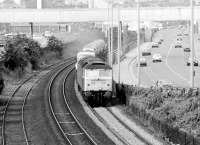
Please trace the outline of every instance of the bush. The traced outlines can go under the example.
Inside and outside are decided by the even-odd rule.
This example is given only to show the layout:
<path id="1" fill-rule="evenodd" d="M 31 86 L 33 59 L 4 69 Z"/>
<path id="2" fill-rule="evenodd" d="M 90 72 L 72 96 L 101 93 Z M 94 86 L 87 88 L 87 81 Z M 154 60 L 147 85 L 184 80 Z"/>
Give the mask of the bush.
<path id="1" fill-rule="evenodd" d="M 63 43 L 54 36 L 52 36 L 48 38 L 48 43 L 46 48 L 44 49 L 47 51 L 51 51 L 56 53 L 56 55 L 57 53 L 60 58 L 62 56 L 62 52 L 64 47 Z"/>
<path id="2" fill-rule="evenodd" d="M 19 69 L 23 71 L 24 71 L 24 69 L 30 62 L 32 65 L 32 69 L 36 69 L 38 67 L 38 63 L 40 59 L 42 52 L 40 47 L 38 43 L 33 40 L 28 38 L 25 36 L 18 35 L 14 37 L 7 40 L 6 43 L 5 48 L 6 52 L 4 58 L 5 56 L 4 66 L 10 70 L 14 71 L 15 69 Z"/>

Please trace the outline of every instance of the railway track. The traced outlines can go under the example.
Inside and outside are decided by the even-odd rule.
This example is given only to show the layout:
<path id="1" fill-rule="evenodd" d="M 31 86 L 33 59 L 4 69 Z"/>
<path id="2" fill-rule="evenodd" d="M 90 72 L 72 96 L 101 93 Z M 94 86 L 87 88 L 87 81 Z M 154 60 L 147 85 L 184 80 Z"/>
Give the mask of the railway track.
<path id="1" fill-rule="evenodd" d="M 139 145 L 159 145 L 157 144 L 152 144 L 151 141 L 145 139 L 144 137 L 137 133 L 137 131 L 136 131 L 131 128 L 117 117 L 110 109 L 106 108 L 101 109 L 95 108 L 97 109 L 93 109 L 93 112 L 98 119 L 116 136 L 124 145 L 132 145 L 133 143 Z M 116 125 L 115 126 L 115 127 L 112 126 L 109 121 L 112 120 L 112 124 Z M 106 120 L 102 115 L 106 116 Z"/>
<path id="2" fill-rule="evenodd" d="M 1 121 L 2 121 L 0 129 L 1 129 L 1 134 L 0 136 L 2 145 L 6 145 L 9 144 L 10 141 L 15 142 L 15 143 L 20 145 L 23 144 L 29 145 L 30 143 L 30 139 L 28 138 L 25 121 L 24 116 L 26 102 L 27 98 L 35 85 L 39 79 L 40 78 L 35 78 L 44 70 L 46 70 L 58 65 L 62 65 L 66 63 L 65 61 L 68 61 L 75 58 L 69 58 L 64 61 L 64 63 L 58 63 L 51 65 L 48 66 L 36 73 L 23 80 L 20 85 L 16 87 L 12 94 L 11 94 L 9 99 L 5 102 L 4 107 L 3 105 L 1 116 L 2 116 Z M 14 133 L 18 134 L 17 135 L 15 140 L 8 138 Z"/>
<path id="3" fill-rule="evenodd" d="M 20 89 L 23 89 L 23 86 L 27 83 L 32 80 L 35 75 L 32 75 L 23 81 L 15 90 L 12 94 L 8 101 L 7 102 L 4 108 L 4 109 L 2 117 L 1 135 L 2 141 L 2 145 L 6 145 L 8 141 L 7 140 L 8 136 L 9 137 L 8 131 L 5 130 L 7 129 L 6 127 L 7 123 L 9 125 L 13 123 L 13 124 L 17 126 L 15 129 L 16 132 L 16 128 L 18 129 L 17 130 L 20 135 L 24 135 L 24 138 L 22 142 L 24 142 L 28 145 L 30 145 L 29 144 L 26 131 L 25 129 L 24 118 L 23 111 L 24 113 L 24 108 L 27 96 L 28 96 L 32 89 L 34 85 L 34 84 L 28 89 L 27 89 L 23 99 L 22 99 L 18 101 L 14 100 L 14 99 L 18 92 L 20 92 Z M 17 128 L 18 126 L 19 128 Z"/>
<path id="4" fill-rule="evenodd" d="M 120 124 L 122 124 L 126 129 L 134 134 L 137 138 L 143 142 L 144 142 L 145 145 L 153 145 L 153 144 L 144 138 L 140 135 L 134 130 L 132 129 L 125 123 L 121 120 L 120 120 L 118 116 L 117 116 L 112 112 L 110 108 L 105 108 L 116 120 L 120 122 Z"/>
<path id="5" fill-rule="evenodd" d="M 97 145 L 96 141 L 90 136 L 81 124 L 76 117 L 76 116 L 72 111 L 68 102 L 66 99 L 66 97 L 71 94 L 67 92 L 66 93 L 65 88 L 67 83 L 66 82 L 68 78 L 72 72 L 74 68 L 74 63 L 76 62 L 72 62 L 67 65 L 59 69 L 52 77 L 48 85 L 49 104 L 51 112 L 55 121 L 61 132 L 66 141 L 67 144 L 74 145 L 79 145 L 77 144 L 86 145 Z M 58 82 L 63 82 L 62 84 Z"/>

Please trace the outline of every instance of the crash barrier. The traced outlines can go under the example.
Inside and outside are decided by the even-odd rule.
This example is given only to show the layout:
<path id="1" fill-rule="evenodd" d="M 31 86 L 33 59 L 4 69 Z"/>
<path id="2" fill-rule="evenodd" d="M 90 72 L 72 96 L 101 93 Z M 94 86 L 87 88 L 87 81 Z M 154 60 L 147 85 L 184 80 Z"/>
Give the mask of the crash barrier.
<path id="1" fill-rule="evenodd" d="M 118 90 L 121 94 L 124 94 L 120 97 L 125 97 L 121 100 L 126 100 L 126 104 L 129 105 L 133 113 L 140 121 L 152 127 L 159 135 L 160 136 L 167 140 L 176 144 L 185 145 L 200 145 L 200 138 L 196 137 L 177 127 L 170 125 L 170 123 L 169 122 L 160 120 L 156 118 L 151 114 L 147 112 L 144 108 L 133 102 L 130 105 L 130 100 L 131 96 L 135 96 L 144 95 L 146 90 L 150 91 L 151 90 L 156 89 L 157 92 L 162 91 L 162 93 L 167 93 L 164 95 L 170 95 L 168 96 L 173 97 L 173 95 L 182 95 L 185 97 L 192 96 L 190 95 L 195 95 L 199 96 L 200 90 L 199 92 L 199 88 L 193 88 L 195 89 L 187 88 L 179 88 L 169 87 L 159 88 L 155 87 L 147 88 L 139 88 L 135 86 L 131 85 L 117 84 Z"/>

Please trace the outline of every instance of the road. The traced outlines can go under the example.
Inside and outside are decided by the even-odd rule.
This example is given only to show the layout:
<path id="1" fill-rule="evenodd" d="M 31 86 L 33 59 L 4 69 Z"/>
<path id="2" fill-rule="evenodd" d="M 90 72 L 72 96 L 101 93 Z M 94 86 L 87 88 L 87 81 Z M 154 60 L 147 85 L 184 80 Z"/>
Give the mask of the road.
<path id="1" fill-rule="evenodd" d="M 176 85 L 182 87 L 189 87 L 190 85 L 190 67 L 186 66 L 186 58 L 188 54 L 185 53 L 182 48 L 175 48 L 174 45 L 178 36 L 177 35 L 177 29 L 173 29 L 169 30 L 163 30 L 159 32 L 157 37 L 161 36 L 164 40 L 162 44 L 157 48 L 152 48 L 151 50 L 152 54 L 156 53 L 160 53 L 162 56 L 163 60 L 162 62 L 154 63 L 152 61 L 152 55 L 146 57 L 147 61 L 147 67 L 142 67 L 141 70 L 141 84 L 144 86 L 151 86 L 155 84 L 156 80 L 165 80 L 171 82 Z M 195 87 L 200 87 L 200 67 L 194 67 L 195 69 Z M 181 36 L 183 39 L 182 43 L 183 47 L 189 46 L 189 36 Z M 133 67 L 133 71 L 136 77 L 137 77 L 137 68 L 135 63 L 134 61 Z M 195 46 L 199 46 L 196 39 L 195 37 Z M 198 47 L 195 48 L 197 49 L 199 53 Z"/>

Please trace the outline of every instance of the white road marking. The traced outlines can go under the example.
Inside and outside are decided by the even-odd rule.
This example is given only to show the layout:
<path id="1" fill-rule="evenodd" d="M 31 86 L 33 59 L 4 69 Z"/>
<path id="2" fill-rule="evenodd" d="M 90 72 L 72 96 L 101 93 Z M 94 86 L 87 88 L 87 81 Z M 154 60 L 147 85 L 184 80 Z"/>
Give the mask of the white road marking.
<path id="1" fill-rule="evenodd" d="M 83 135 L 85 133 L 80 132 L 82 133 L 75 133 L 69 134 L 71 133 L 65 133 L 66 135 L 71 136 Z"/>
<path id="2" fill-rule="evenodd" d="M 168 63 L 168 58 L 173 47 L 175 42 L 173 42 L 170 46 L 170 47 L 167 54 L 165 62 L 166 66 L 168 67 L 170 71 L 176 75 L 181 79 L 187 83 L 189 86 L 189 81 L 180 74 L 178 73 L 173 69 L 172 69 Z"/>
<path id="3" fill-rule="evenodd" d="M 71 121 L 73 122 L 69 122 L 65 121 L 67 122 L 58 122 L 61 124 L 73 124 L 77 122 Z"/>

